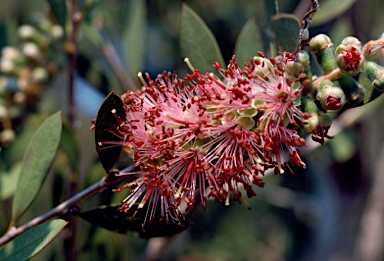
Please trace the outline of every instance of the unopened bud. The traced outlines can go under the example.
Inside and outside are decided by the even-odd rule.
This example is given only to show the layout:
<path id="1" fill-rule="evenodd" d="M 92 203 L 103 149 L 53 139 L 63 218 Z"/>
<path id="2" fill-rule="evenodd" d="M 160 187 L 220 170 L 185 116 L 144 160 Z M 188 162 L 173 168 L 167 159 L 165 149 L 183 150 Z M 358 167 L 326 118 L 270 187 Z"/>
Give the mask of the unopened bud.
<path id="1" fill-rule="evenodd" d="M 2 122 L 8 118 L 8 112 L 7 108 L 3 105 L 0 105 L 0 122 Z"/>
<path id="2" fill-rule="evenodd" d="M 47 80 L 49 76 L 47 70 L 43 67 L 37 67 L 32 70 L 32 72 L 31 77 L 33 81 L 39 83 L 43 82 Z"/>
<path id="3" fill-rule="evenodd" d="M 3 58 L 0 62 L 0 69 L 2 73 L 6 74 L 11 75 L 16 73 L 16 65 L 12 60 Z"/>
<path id="4" fill-rule="evenodd" d="M 384 68 L 376 63 L 371 61 L 366 61 L 363 66 L 363 72 L 366 77 L 371 81 L 373 86 L 380 92 L 384 92 Z"/>
<path id="5" fill-rule="evenodd" d="M 353 46 L 358 49 L 361 49 L 362 44 L 360 40 L 357 38 L 353 36 L 349 36 L 345 38 L 344 38 L 341 43 L 343 45 L 349 46 Z"/>
<path id="6" fill-rule="evenodd" d="M 23 106 L 26 104 L 27 99 L 27 95 L 23 92 L 18 92 L 14 94 L 13 99 L 13 100 L 16 105 Z"/>
<path id="7" fill-rule="evenodd" d="M 11 129 L 4 129 L 0 134 L 0 140 L 1 144 L 5 147 L 7 147 L 11 145 L 15 138 L 15 134 L 13 130 Z"/>
<path id="8" fill-rule="evenodd" d="M 24 54 L 28 59 L 37 60 L 40 58 L 41 54 L 41 52 L 37 44 L 30 42 L 26 43 L 25 43 L 22 49 L 22 51 Z"/>
<path id="9" fill-rule="evenodd" d="M 318 113 L 318 109 L 314 100 L 309 96 L 304 96 L 301 103 L 302 111 L 311 114 L 316 114 Z"/>
<path id="10" fill-rule="evenodd" d="M 355 76 L 359 74 L 364 61 L 364 57 L 361 53 L 361 51 L 354 46 L 352 45 L 346 45 L 341 44 L 337 48 L 335 52 L 336 56 L 336 61 L 338 66 L 342 72 L 352 76 Z"/>
<path id="11" fill-rule="evenodd" d="M 286 63 L 285 70 L 289 75 L 293 75 L 296 76 L 300 74 L 304 69 L 303 65 L 297 62 L 291 61 L 289 61 Z"/>
<path id="12" fill-rule="evenodd" d="M 339 86 L 335 86 L 332 82 L 328 80 L 324 80 L 319 86 L 319 90 L 316 97 L 319 101 L 323 108 L 328 112 L 335 112 L 340 110 L 344 105 L 346 101 L 346 99 L 345 95 L 343 91 Z"/>
<path id="13" fill-rule="evenodd" d="M 257 65 L 254 72 L 263 78 L 267 77 L 272 70 L 273 70 L 273 66 L 270 60 L 266 58 L 262 57 L 254 57 L 254 60 Z"/>
<path id="14" fill-rule="evenodd" d="M 9 46 L 7 46 L 3 48 L 1 52 L 2 56 L 3 59 L 7 59 L 16 62 L 18 62 L 22 60 L 22 57 L 20 51 L 15 47 Z"/>
<path id="15" fill-rule="evenodd" d="M 297 52 L 295 56 L 295 61 L 298 62 L 303 65 L 304 68 L 308 66 L 310 61 L 310 57 L 308 53 L 306 51 L 300 50 L 302 51 Z"/>
<path id="16" fill-rule="evenodd" d="M 59 25 L 53 25 L 50 31 L 51 36 L 54 40 L 58 40 L 62 38 L 64 36 L 64 32 L 62 27 Z"/>
<path id="17" fill-rule="evenodd" d="M 332 71 L 337 67 L 335 59 L 332 48 L 333 44 L 331 40 L 327 35 L 323 34 L 319 34 L 314 37 L 310 40 L 309 45 L 311 50 L 316 56 L 318 63 L 325 73 L 328 73 Z"/>
<path id="18" fill-rule="evenodd" d="M 36 40 L 36 38 L 39 33 L 36 29 L 36 28 L 30 25 L 23 25 L 19 27 L 18 32 L 18 33 L 20 40 L 25 41 L 32 41 Z"/>
<path id="19" fill-rule="evenodd" d="M 303 120 L 303 126 L 304 130 L 310 133 L 314 130 L 316 129 L 319 124 L 318 114 L 317 116 L 316 114 L 308 117 Z"/>

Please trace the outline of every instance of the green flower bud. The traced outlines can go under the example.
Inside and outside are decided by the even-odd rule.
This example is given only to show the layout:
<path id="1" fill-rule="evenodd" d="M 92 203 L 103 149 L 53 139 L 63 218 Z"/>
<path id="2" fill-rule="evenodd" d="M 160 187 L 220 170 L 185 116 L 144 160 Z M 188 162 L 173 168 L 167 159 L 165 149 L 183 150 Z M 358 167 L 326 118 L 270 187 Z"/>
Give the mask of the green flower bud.
<path id="1" fill-rule="evenodd" d="M 318 113 L 318 109 L 314 100 L 309 96 L 304 96 L 301 103 L 302 111 L 311 114 L 316 114 Z"/>
<path id="2" fill-rule="evenodd" d="M 290 53 L 285 53 L 284 58 L 286 59 L 286 63 L 285 70 L 288 74 L 296 77 L 301 73 L 308 67 L 309 61 L 309 56 L 307 52 L 303 51 L 298 52 L 294 54 Z"/>
<path id="3" fill-rule="evenodd" d="M 353 46 L 358 49 L 360 50 L 362 45 L 361 41 L 357 38 L 353 36 L 349 36 L 345 38 L 344 38 L 341 43 L 343 45 L 349 46 Z"/>
<path id="4" fill-rule="evenodd" d="M 311 39 L 309 43 L 310 48 L 311 50 L 316 56 L 318 63 L 325 73 L 328 73 L 332 71 L 337 67 L 335 59 L 332 48 L 333 44 L 331 40 L 327 35 L 323 34 L 319 34 Z"/>
<path id="5" fill-rule="evenodd" d="M 336 56 L 336 60 L 337 64 L 342 72 L 352 76 L 355 76 L 359 74 L 364 61 L 364 57 L 361 53 L 361 51 L 354 46 L 352 45 L 346 45 L 341 44 L 337 48 L 335 52 Z"/>
<path id="6" fill-rule="evenodd" d="M 297 62 L 292 61 L 288 61 L 286 64 L 285 69 L 286 72 L 290 75 L 296 76 L 300 74 L 304 69 L 303 65 Z"/>
<path id="7" fill-rule="evenodd" d="M 301 50 L 302 51 L 297 52 L 295 56 L 295 61 L 298 62 L 303 65 L 304 69 L 305 68 L 309 65 L 310 59 L 310 58 L 309 54 L 305 51 Z"/>
<path id="8" fill-rule="evenodd" d="M 311 39 L 309 44 L 311 51 L 315 53 L 323 50 L 327 48 L 331 48 L 333 45 L 331 40 L 327 35 L 323 34 L 318 34 Z"/>
<path id="9" fill-rule="evenodd" d="M 346 101 L 346 99 L 345 95 L 343 91 L 339 86 L 335 86 L 333 83 L 328 80 L 324 80 L 320 85 L 319 91 L 316 96 L 317 100 L 319 100 L 320 103 L 323 108 L 328 112 L 335 112 L 340 110 L 344 105 Z"/>
<path id="10" fill-rule="evenodd" d="M 380 92 L 384 92 L 384 68 L 376 63 L 371 61 L 366 61 L 363 66 L 363 72 L 366 77 L 371 81 L 373 86 Z"/>
<path id="11" fill-rule="evenodd" d="M 303 125 L 304 130 L 308 132 L 309 133 L 316 129 L 319 124 L 319 122 L 318 115 L 312 115 L 304 119 L 302 123 Z"/>
<path id="12" fill-rule="evenodd" d="M 313 84 L 312 77 L 312 73 L 310 68 L 309 66 L 305 68 L 304 72 L 306 76 L 305 78 L 300 79 L 300 81 L 303 87 L 302 94 L 305 95 L 312 92 L 312 82 Z"/>
<path id="13" fill-rule="evenodd" d="M 254 57 L 254 60 L 256 64 L 258 64 L 260 65 L 255 68 L 255 73 L 259 75 L 260 77 L 264 78 L 267 76 L 265 75 L 269 73 L 273 70 L 273 66 L 269 59 L 267 59 L 263 57 Z"/>

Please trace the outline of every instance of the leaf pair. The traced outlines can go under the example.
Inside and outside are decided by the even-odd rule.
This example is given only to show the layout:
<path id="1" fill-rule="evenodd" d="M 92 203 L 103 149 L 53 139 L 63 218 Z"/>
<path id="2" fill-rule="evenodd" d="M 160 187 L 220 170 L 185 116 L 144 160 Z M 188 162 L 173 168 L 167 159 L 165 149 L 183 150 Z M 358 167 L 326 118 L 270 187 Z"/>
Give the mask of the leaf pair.
<path id="1" fill-rule="evenodd" d="M 54 114 L 44 121 L 34 134 L 25 152 L 23 161 L 21 165 L 20 174 L 16 187 L 16 191 L 13 202 L 12 211 L 11 226 L 14 226 L 16 222 L 29 207 L 37 195 L 47 175 L 49 169 L 55 156 L 61 139 L 62 127 L 61 113 L 59 112 Z M 59 232 L 63 229 L 67 222 L 60 220 L 53 220 L 55 221 L 46 222 L 27 231 L 20 235 L 15 239 L 0 249 L 0 260 L 25 260 L 30 258 L 39 252 L 57 236 Z"/>

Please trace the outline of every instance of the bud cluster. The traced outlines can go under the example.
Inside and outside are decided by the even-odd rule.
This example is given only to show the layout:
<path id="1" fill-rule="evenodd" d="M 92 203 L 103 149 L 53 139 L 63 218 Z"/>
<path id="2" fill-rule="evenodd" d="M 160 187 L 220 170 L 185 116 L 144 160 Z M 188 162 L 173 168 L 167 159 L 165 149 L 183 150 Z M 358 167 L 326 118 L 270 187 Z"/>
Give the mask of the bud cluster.
<path id="1" fill-rule="evenodd" d="M 47 19 L 39 17 L 35 25 L 23 24 L 18 29 L 18 34 L 19 42 L 18 46 L 6 46 L 1 50 L 0 63 L 0 148 L 10 146 L 15 138 L 16 122 L 24 115 L 27 109 L 35 108 L 37 99 L 47 81 L 57 72 L 64 57 L 60 55 L 63 51 L 62 41 L 64 34 L 62 27 L 51 22 Z"/>

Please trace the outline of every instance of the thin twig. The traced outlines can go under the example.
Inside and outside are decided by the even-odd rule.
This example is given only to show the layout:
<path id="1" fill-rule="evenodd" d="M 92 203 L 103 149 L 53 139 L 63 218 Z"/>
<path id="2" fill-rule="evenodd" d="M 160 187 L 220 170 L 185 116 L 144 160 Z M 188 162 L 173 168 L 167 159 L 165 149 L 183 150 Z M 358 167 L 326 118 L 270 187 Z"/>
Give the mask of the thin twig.
<path id="1" fill-rule="evenodd" d="M 342 74 L 339 68 L 336 69 L 329 73 L 324 75 L 317 78 L 313 81 L 312 88 L 313 90 L 317 90 L 321 82 L 324 80 L 336 81 L 340 79 L 342 75 Z"/>
<path id="2" fill-rule="evenodd" d="M 62 215 L 67 213 L 68 209 L 76 204 L 82 200 L 104 189 L 112 186 L 127 179 L 127 177 L 123 176 L 116 176 L 116 179 L 112 180 L 106 180 L 106 178 L 102 178 L 101 180 L 82 191 L 67 200 L 51 210 L 40 216 L 19 227 L 13 227 L 5 234 L 0 238 L 0 247 L 1 247 L 15 238 L 19 235 L 30 229 L 51 219 Z M 127 170 L 130 171 L 133 167 L 133 166 Z"/>
<path id="3" fill-rule="evenodd" d="M 112 69 L 115 73 L 120 83 L 124 88 L 126 90 L 133 90 L 131 91 L 137 90 L 136 84 L 134 82 L 127 72 L 122 64 L 114 46 L 109 42 L 104 41 L 102 44 L 102 49 L 105 56 Z"/>
<path id="4" fill-rule="evenodd" d="M 71 28 L 68 46 L 71 47 L 67 49 L 68 63 L 68 102 L 69 106 L 68 115 L 68 119 L 69 123 L 73 129 L 75 129 L 76 115 L 76 110 L 74 88 L 76 73 L 77 41 L 78 27 L 80 22 L 82 18 L 82 14 L 79 10 L 78 4 L 78 0 L 71 0 L 70 4 L 71 20 Z M 71 216 L 69 222 L 70 224 L 71 236 L 65 239 L 64 244 L 66 260 L 76 260 L 76 238 L 77 224 L 76 220 Z M 68 196 L 71 197 L 77 192 L 78 184 L 78 172 L 71 168 L 68 181 L 69 187 L 68 192 Z"/>

